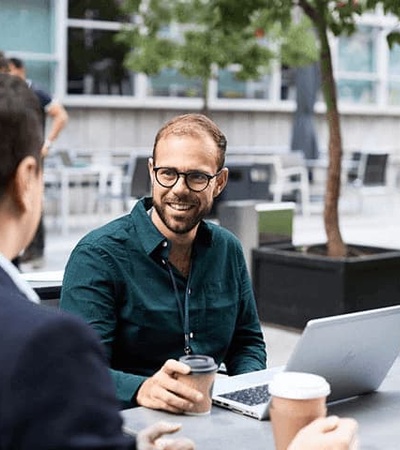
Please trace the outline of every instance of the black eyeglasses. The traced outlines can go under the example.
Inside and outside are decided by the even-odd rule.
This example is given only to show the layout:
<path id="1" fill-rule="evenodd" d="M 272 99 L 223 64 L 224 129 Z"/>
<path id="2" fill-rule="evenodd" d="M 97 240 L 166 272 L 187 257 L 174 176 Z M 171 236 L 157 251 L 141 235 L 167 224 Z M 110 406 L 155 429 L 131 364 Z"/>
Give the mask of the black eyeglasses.
<path id="1" fill-rule="evenodd" d="M 198 171 L 180 172 L 173 168 L 165 167 L 154 167 L 153 169 L 157 182 L 163 187 L 167 188 L 171 188 L 177 183 L 180 176 L 183 176 L 185 181 L 186 186 L 191 190 L 195 192 L 202 192 L 208 187 L 210 180 L 214 178 L 222 172 L 220 171 L 213 175 Z"/>

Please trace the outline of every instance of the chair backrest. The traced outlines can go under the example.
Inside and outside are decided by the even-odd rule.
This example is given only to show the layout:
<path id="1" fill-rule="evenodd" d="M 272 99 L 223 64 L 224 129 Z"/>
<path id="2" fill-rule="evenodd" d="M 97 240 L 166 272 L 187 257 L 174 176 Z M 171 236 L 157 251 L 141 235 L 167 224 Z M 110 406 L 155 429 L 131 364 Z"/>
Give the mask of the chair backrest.
<path id="1" fill-rule="evenodd" d="M 386 179 L 388 160 L 389 156 L 388 153 L 361 153 L 360 158 L 357 178 L 357 182 L 363 186 L 386 186 Z"/>
<path id="2" fill-rule="evenodd" d="M 271 169 L 269 165 L 249 162 L 237 163 L 231 163 L 227 162 L 226 166 L 229 170 L 228 182 L 221 194 L 214 199 L 213 207 L 210 213 L 209 217 L 215 217 L 218 213 L 219 205 L 223 202 L 231 201 L 254 200 L 267 200 L 269 196 L 269 186 L 271 173 Z"/>
<path id="3" fill-rule="evenodd" d="M 285 154 L 268 156 L 271 167 L 271 183 L 281 183 L 284 187 L 283 189 L 289 191 L 301 181 L 301 177 L 308 178 L 305 158 L 303 151 L 295 151 Z"/>
<path id="4" fill-rule="evenodd" d="M 268 196 L 268 192 L 270 177 L 270 168 L 267 164 L 250 163 L 248 164 L 244 163 L 242 164 L 227 164 L 229 171 L 228 183 L 218 199 L 218 201 L 247 200 L 251 199 L 256 200 L 266 200 Z"/>
<path id="5" fill-rule="evenodd" d="M 132 172 L 130 188 L 130 193 L 131 197 L 135 198 L 139 198 L 146 195 L 149 195 L 151 191 L 150 179 L 148 171 L 148 156 L 136 156 L 134 166 Z"/>
<path id="6" fill-rule="evenodd" d="M 63 165 L 67 167 L 72 167 L 73 165 L 73 160 L 69 151 L 67 150 L 59 150 L 59 152 L 58 153 L 60 158 Z"/>
<path id="7" fill-rule="evenodd" d="M 350 167 L 347 172 L 347 180 L 349 183 L 353 183 L 358 177 L 360 161 L 361 156 L 362 152 L 358 151 L 353 151 L 352 153 L 351 151 L 350 165 L 351 163 Z"/>
<path id="8" fill-rule="evenodd" d="M 306 162 L 305 158 L 304 153 L 303 151 L 298 150 L 296 151 L 291 151 L 291 152 L 280 155 L 279 154 L 279 158 L 281 162 L 283 168 L 296 167 L 306 167 Z"/>

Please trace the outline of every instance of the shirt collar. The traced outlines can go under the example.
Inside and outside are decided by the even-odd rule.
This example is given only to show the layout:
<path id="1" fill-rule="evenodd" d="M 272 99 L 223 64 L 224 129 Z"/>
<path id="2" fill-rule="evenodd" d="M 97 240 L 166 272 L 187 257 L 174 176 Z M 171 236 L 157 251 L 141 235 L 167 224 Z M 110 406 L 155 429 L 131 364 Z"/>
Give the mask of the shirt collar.
<path id="1" fill-rule="evenodd" d="M 8 275 L 22 294 L 23 294 L 31 301 L 35 303 L 40 303 L 40 299 L 36 292 L 32 289 L 30 285 L 22 278 L 17 268 L 0 252 L 0 266 Z"/>
<path id="2" fill-rule="evenodd" d="M 153 223 L 148 213 L 152 206 L 152 197 L 147 197 L 140 200 L 135 206 L 131 213 L 138 235 L 147 254 L 150 254 L 157 250 L 161 249 L 165 250 L 169 248 L 168 240 L 159 231 Z M 198 245 L 211 246 L 212 242 L 212 231 L 206 221 L 201 221 L 197 233 L 194 246 Z"/>

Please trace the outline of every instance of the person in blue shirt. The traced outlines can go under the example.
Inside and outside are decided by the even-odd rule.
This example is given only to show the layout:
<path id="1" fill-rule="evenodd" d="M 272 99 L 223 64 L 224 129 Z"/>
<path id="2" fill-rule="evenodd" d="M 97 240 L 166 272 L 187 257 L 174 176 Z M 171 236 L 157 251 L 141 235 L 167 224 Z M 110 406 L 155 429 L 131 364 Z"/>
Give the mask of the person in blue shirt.
<path id="1" fill-rule="evenodd" d="M 27 78 L 26 70 L 24 62 L 18 58 L 12 57 L 8 59 L 9 73 L 23 79 L 33 91 L 39 100 L 41 115 L 41 121 L 44 132 L 46 128 L 46 118 L 49 117 L 51 121 L 50 126 L 41 150 L 42 158 L 47 156 L 54 142 L 66 125 L 68 120 L 68 115 L 65 109 L 61 103 L 40 87 Z M 29 245 L 24 251 L 14 262 L 18 266 L 27 262 L 34 269 L 38 269 L 42 267 L 44 263 L 45 243 L 45 229 L 44 218 L 42 214 L 35 236 Z"/>
<path id="2" fill-rule="evenodd" d="M 119 399 L 124 407 L 139 405 L 178 413 L 190 410 L 201 397 L 200 393 L 178 381 L 175 375 L 186 369 L 177 360 L 185 353 L 205 354 L 213 357 L 218 364 L 224 363 L 229 376 L 264 369 L 266 365 L 266 352 L 250 278 L 240 242 L 232 233 L 216 224 L 205 220 L 212 207 L 214 198 L 220 194 L 228 181 L 228 170 L 224 165 L 227 141 L 224 135 L 213 121 L 201 114 L 186 114 L 174 118 L 165 124 L 156 135 L 152 156 L 148 165 L 152 188 L 152 198 L 142 198 L 131 212 L 86 235 L 73 250 L 66 266 L 61 295 L 61 308 L 81 316 L 97 331 L 104 345 Z"/>

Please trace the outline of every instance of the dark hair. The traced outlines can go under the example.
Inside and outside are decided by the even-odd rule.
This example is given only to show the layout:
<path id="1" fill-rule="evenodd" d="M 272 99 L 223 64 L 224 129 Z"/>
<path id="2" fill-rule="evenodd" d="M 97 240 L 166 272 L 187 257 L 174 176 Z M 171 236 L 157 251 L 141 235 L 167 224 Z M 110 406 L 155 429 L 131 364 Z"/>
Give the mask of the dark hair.
<path id="1" fill-rule="evenodd" d="M 6 57 L 2 51 L 0 51 L 0 73 L 8 73 L 9 71 L 9 61 Z"/>
<path id="2" fill-rule="evenodd" d="M 210 136 L 218 147 L 219 151 L 217 162 L 219 171 L 224 166 L 227 143 L 226 137 L 213 121 L 206 116 L 201 114 L 190 113 L 175 117 L 164 124 L 162 128 L 158 132 L 155 138 L 153 149 L 153 159 L 155 160 L 156 147 L 160 140 L 171 134 L 181 136 L 200 136 L 206 134 Z"/>
<path id="3" fill-rule="evenodd" d="M 9 63 L 13 64 L 17 69 L 21 69 L 25 68 L 24 62 L 19 58 L 13 57 L 9 57 L 11 58 L 8 58 Z"/>
<path id="4" fill-rule="evenodd" d="M 27 85 L 25 81 L 17 77 L 4 73 L 0 73 L 0 182 L 0 197 L 2 197 L 8 185 L 14 176 L 19 163 L 27 156 L 31 155 L 37 160 L 39 168 L 41 162 L 41 158 L 40 154 L 43 143 L 43 132 L 41 123 L 40 108 L 39 102 L 35 94 Z"/>

